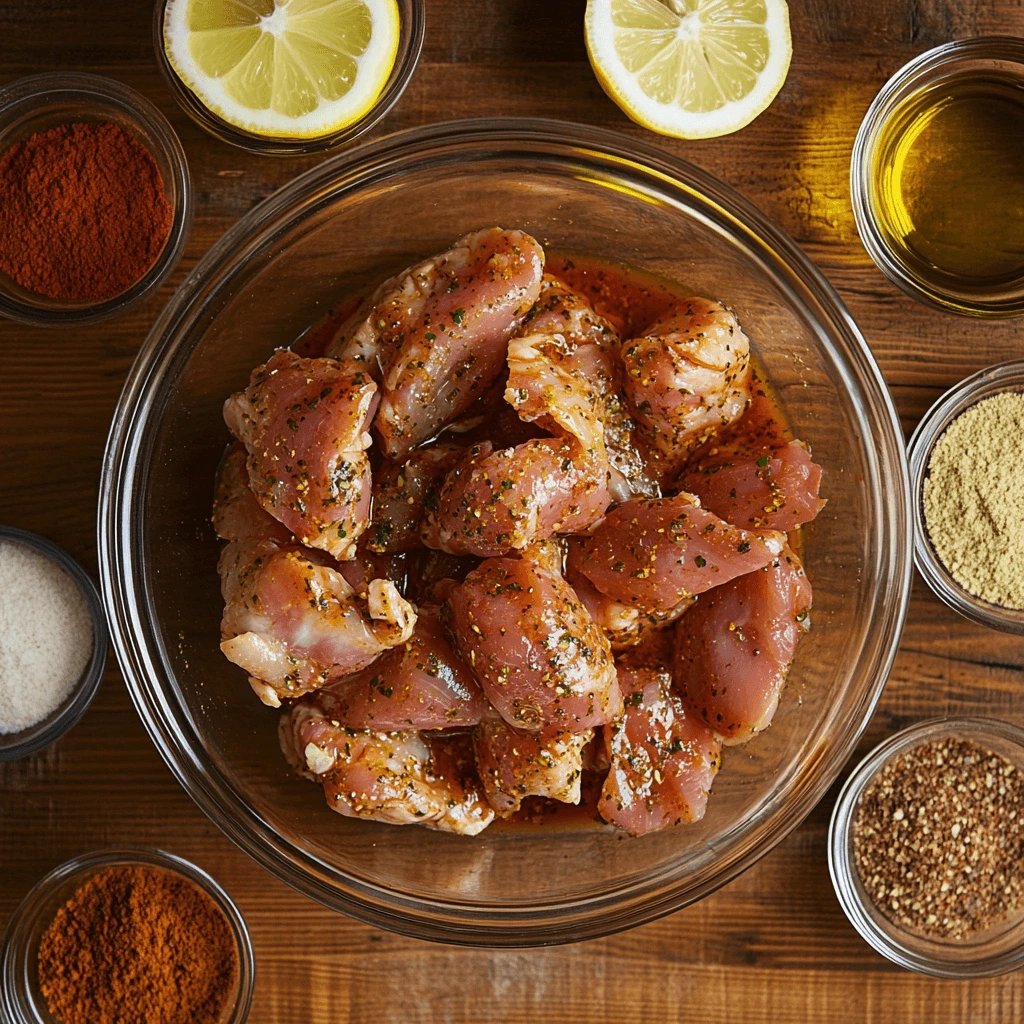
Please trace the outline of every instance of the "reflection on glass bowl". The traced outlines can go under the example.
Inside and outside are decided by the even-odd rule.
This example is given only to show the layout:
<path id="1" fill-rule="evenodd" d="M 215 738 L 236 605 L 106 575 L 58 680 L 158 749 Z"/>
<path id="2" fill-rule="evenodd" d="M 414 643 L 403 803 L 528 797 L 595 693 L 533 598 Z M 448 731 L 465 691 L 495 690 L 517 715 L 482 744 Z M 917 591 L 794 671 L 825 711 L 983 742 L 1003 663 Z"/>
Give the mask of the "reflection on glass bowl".
<path id="1" fill-rule="evenodd" d="M 104 590 L 115 644 L 134 701 L 157 747 L 188 792 L 231 838 L 273 873 L 324 904 L 385 928 L 436 940 L 502 946 L 572 941 L 630 927 L 700 899 L 749 866 L 798 825 L 836 777 L 873 710 L 895 653 L 910 585 L 909 489 L 903 443 L 890 399 L 865 343 L 838 298 L 795 244 L 749 204 L 703 172 L 617 134 L 557 122 L 502 120 L 456 122 L 403 132 L 323 163 L 253 210 L 215 246 L 164 311 L 135 362 L 112 427 L 105 463 L 99 525 Z M 218 651 L 221 604 L 216 569 L 218 544 L 209 523 L 213 475 L 227 438 L 220 406 L 274 346 L 287 345 L 331 306 L 474 228 L 495 223 L 526 229 L 546 245 L 627 264 L 678 280 L 735 308 L 794 425 L 824 467 L 827 507 L 805 531 L 806 563 L 815 588 L 814 629 L 805 637 L 772 728 L 747 746 L 729 749 L 704 821 L 633 840 L 595 824 L 490 829 L 476 839 L 343 819 L 326 808 L 319 790 L 293 777 L 277 749 L 277 715 L 256 702 L 243 674 Z"/>

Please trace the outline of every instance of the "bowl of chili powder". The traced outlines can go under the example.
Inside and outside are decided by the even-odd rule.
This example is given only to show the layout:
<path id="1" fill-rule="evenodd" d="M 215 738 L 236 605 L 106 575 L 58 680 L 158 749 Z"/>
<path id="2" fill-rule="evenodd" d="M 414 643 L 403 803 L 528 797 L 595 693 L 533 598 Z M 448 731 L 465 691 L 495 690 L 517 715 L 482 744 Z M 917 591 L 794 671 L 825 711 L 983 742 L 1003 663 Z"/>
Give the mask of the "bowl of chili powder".
<path id="1" fill-rule="evenodd" d="M 184 247 L 192 212 L 191 186 L 184 151 L 170 124 L 148 100 L 120 82 L 89 74 L 59 73 L 25 77 L 0 90 L 0 315 L 27 323 L 49 326 L 74 325 L 104 319 L 127 309 L 154 291 L 176 263 Z"/>
<path id="2" fill-rule="evenodd" d="M 244 1024 L 251 1008 L 254 977 L 253 951 L 245 922 L 231 898 L 210 875 L 182 858 L 157 850 L 103 850 L 79 856 L 57 867 L 36 884 L 10 919 L 0 956 L 0 1020 L 12 1024 Z"/>

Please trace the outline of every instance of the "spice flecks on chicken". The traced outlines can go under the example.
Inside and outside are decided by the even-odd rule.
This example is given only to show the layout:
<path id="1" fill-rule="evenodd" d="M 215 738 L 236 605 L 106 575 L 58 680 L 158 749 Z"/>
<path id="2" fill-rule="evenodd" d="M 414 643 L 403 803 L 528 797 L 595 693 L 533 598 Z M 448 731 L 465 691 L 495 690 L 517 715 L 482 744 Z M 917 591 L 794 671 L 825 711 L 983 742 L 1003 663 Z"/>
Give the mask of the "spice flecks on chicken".
<path id="1" fill-rule="evenodd" d="M 306 546 L 321 549 L 341 560 L 354 556 L 356 542 L 369 523 L 371 472 L 366 450 L 371 442 L 368 427 L 378 400 L 376 385 L 363 368 L 326 358 L 306 359 L 281 349 L 264 365 L 254 370 L 247 388 L 226 400 L 223 417 L 232 431 L 247 447 L 250 485 L 261 506 L 282 523 Z"/>
<path id="2" fill-rule="evenodd" d="M 495 227 L 471 233 L 455 243 L 452 248 L 415 266 L 383 284 L 364 307 L 343 326 L 328 352 L 342 359 L 358 361 L 381 382 L 382 402 L 375 423 L 386 456 L 399 461 L 461 414 L 494 382 L 505 362 L 507 342 L 539 295 L 544 259 L 542 247 L 527 233 Z"/>

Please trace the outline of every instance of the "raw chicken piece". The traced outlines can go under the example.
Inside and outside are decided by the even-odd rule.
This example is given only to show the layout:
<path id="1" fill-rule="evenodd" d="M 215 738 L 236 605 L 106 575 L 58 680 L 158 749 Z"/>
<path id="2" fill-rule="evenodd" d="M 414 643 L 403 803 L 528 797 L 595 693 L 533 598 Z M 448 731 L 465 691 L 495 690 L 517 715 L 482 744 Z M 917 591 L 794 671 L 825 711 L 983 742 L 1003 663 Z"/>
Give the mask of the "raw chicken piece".
<path id="1" fill-rule="evenodd" d="M 435 509 L 429 507 L 420 533 L 425 545 L 455 554 L 471 554 L 483 557 L 505 554 L 555 534 L 582 531 L 602 519 L 611 499 L 607 488 L 607 458 L 594 451 L 582 451 L 573 438 L 537 438 L 513 448 L 494 451 L 489 441 L 472 446 L 442 484 Z"/>
<path id="2" fill-rule="evenodd" d="M 712 781 L 720 765 L 721 742 L 704 722 L 688 712 L 671 687 L 671 675 L 653 668 L 628 669 L 619 667 L 619 679 L 626 707 L 623 719 L 604 728 L 611 765 L 597 807 L 602 817 L 635 837 L 682 822 L 694 822 L 703 818 Z"/>
<path id="3" fill-rule="evenodd" d="M 301 547 L 281 524 L 261 510 L 248 488 L 241 450 L 232 447 L 222 462 L 213 519 L 220 535 L 230 538 L 218 563 L 225 608 L 221 626 L 223 653 L 250 674 L 250 683 L 263 702 L 278 707 L 282 697 L 294 697 L 363 668 L 384 651 L 409 639 L 416 621 L 415 610 L 400 595 L 393 582 L 379 577 L 368 582 L 360 597 L 339 571 L 325 564 L 327 555 Z"/>
<path id="4" fill-rule="evenodd" d="M 555 436 L 527 440 L 514 447 L 497 450 L 487 441 L 472 445 L 463 462 L 450 472 L 440 492 L 436 509 L 430 509 L 422 533 L 425 544 L 454 553 L 495 556 L 522 549 L 537 539 L 586 530 L 601 519 L 612 499 L 608 487 L 611 469 L 604 437 L 605 394 L 614 371 L 610 354 L 598 343 L 616 339 L 613 331 L 578 296 L 548 277 L 540 301 L 531 311 L 521 334 L 509 343 L 506 401 L 524 422 L 535 423 Z"/>
<path id="5" fill-rule="evenodd" d="M 814 519 L 825 503 L 818 495 L 822 468 L 813 462 L 805 445 L 797 439 L 785 446 L 759 446 L 750 451 L 748 445 L 713 448 L 706 456 L 691 464 L 679 479 L 679 486 L 699 496 L 702 506 L 734 525 L 757 530 L 771 529 L 788 533 L 798 526 Z"/>
<path id="6" fill-rule="evenodd" d="M 581 752 L 593 737 L 592 729 L 577 733 L 551 728 L 533 733 L 511 728 L 498 714 L 491 713 L 474 731 L 474 746 L 478 773 L 488 802 L 499 816 L 506 817 L 518 810 L 523 799 L 530 796 L 544 797 L 566 803 L 578 804 L 580 799 Z"/>
<path id="7" fill-rule="evenodd" d="M 365 306 L 342 329 L 328 352 L 341 358 L 358 360 L 381 382 L 382 400 L 375 424 L 388 458 L 404 460 L 412 449 L 432 437 L 469 407 L 503 370 L 507 341 L 538 297 L 545 258 L 541 246 L 527 233 L 490 228 L 467 235 L 451 248 L 384 283 Z"/>
<path id="8" fill-rule="evenodd" d="M 398 552 L 409 551 L 422 546 L 419 531 L 426 507 L 436 507 L 441 486 L 448 472 L 465 454 L 465 448 L 447 443 L 440 442 L 414 451 L 403 463 L 387 462 L 373 475 L 373 514 L 367 537 L 367 547 L 374 552 Z"/>
<path id="9" fill-rule="evenodd" d="M 601 593 L 584 573 L 581 566 L 585 556 L 580 538 L 570 538 L 566 560 L 565 577 L 598 626 L 604 631 L 614 651 L 626 650 L 644 642 L 651 633 L 666 626 L 680 617 L 694 602 L 694 597 L 684 597 L 667 610 L 644 610 L 638 605 L 617 601 Z"/>
<path id="10" fill-rule="evenodd" d="M 684 704 L 699 716 L 721 736 L 725 744 L 743 743 L 771 723 L 801 633 L 808 629 L 812 595 L 811 586 L 796 555 L 788 548 L 766 567 L 736 579 L 702 596 L 678 627 L 674 680 Z"/>
<path id="11" fill-rule="evenodd" d="M 661 470 L 663 481 L 674 478 L 695 449 L 723 427 L 739 418 L 749 402 L 749 344 L 733 313 L 718 303 L 695 296 L 649 327 L 643 336 L 623 342 L 620 352 L 625 372 L 625 387 L 631 411 L 643 438 Z"/>
<path id="12" fill-rule="evenodd" d="M 424 730 L 476 725 L 490 708 L 471 670 L 452 649 L 439 623 L 437 606 L 424 605 L 418 608 L 415 628 L 409 640 L 384 654 L 361 672 L 321 688 L 305 699 L 315 704 L 327 718 L 351 728 L 391 731 L 411 728 Z"/>
<path id="13" fill-rule="evenodd" d="M 485 801 L 474 778 L 469 738 L 428 736 L 413 730 L 382 732 L 348 729 L 333 724 L 314 706 L 302 702 L 283 715 L 279 728 L 282 749 L 289 761 L 303 773 L 322 783 L 329 808 L 345 816 L 393 824 L 419 824 L 433 829 L 471 836 L 479 833 L 493 820 L 494 812 Z"/>
<path id="14" fill-rule="evenodd" d="M 660 494 L 634 437 L 634 424 L 627 409 L 617 357 L 619 337 L 611 323 L 594 311 L 585 298 L 556 278 L 545 275 L 540 298 L 527 317 L 518 337 L 508 345 L 510 374 L 505 396 L 523 420 L 540 422 L 550 433 L 577 437 L 587 449 L 604 447 L 610 464 L 610 485 L 615 500 L 622 501 L 638 494 L 653 496 Z"/>
<path id="15" fill-rule="evenodd" d="M 613 509 L 593 534 L 579 540 L 576 567 L 600 593 L 618 603 L 635 608 L 639 613 L 668 613 L 678 609 L 681 602 L 743 574 L 763 567 L 781 553 L 786 537 L 776 532 L 752 533 L 733 526 L 700 507 L 695 496 L 683 493 L 669 498 L 632 500 Z"/>
<path id="16" fill-rule="evenodd" d="M 529 559 L 497 558 L 484 561 L 448 596 L 446 621 L 458 651 L 472 667 L 489 701 L 509 724 L 532 732 L 551 726 L 578 734 L 617 717 L 622 707 L 609 644 L 572 589 L 558 573 Z"/>
<path id="17" fill-rule="evenodd" d="M 282 545 L 298 544 L 291 532 L 261 507 L 250 487 L 246 448 L 239 440 L 227 447 L 218 470 L 212 521 L 217 535 L 224 540 L 240 540 L 246 538 L 271 539 Z"/>
<path id="18" fill-rule="evenodd" d="M 368 427 L 377 403 L 377 385 L 361 368 L 326 358 L 304 359 L 286 350 L 278 350 L 267 363 L 253 371 L 248 388 L 226 399 L 223 416 L 231 431 L 247 446 L 249 483 L 261 506 L 290 530 L 306 546 L 322 549 L 340 560 L 354 556 L 356 541 L 370 520 L 371 470 L 365 450 L 371 443 Z"/>

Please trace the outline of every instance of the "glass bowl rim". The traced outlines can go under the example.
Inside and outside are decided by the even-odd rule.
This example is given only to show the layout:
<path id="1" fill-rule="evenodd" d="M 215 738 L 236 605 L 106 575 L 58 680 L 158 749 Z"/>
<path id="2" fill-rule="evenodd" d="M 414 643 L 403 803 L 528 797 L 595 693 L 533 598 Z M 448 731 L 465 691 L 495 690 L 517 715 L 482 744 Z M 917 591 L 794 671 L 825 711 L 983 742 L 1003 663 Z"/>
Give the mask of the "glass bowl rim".
<path id="1" fill-rule="evenodd" d="M 890 759 L 924 741 L 948 735 L 967 734 L 982 744 L 989 736 L 1011 743 L 1020 751 L 1020 767 L 1024 769 L 1024 729 L 998 719 L 967 716 L 943 716 L 922 721 L 897 732 L 874 747 L 857 765 L 844 784 L 836 801 L 830 821 L 827 847 L 829 870 L 835 893 L 846 917 L 863 940 L 877 952 L 899 966 L 923 974 L 950 979 L 990 977 L 1017 969 L 1024 961 L 1024 937 L 1014 949 L 989 957 L 980 957 L 974 961 L 954 961 L 940 957 L 941 943 L 927 943 L 935 952 L 931 957 L 907 949 L 878 927 L 868 912 L 855 881 L 856 868 L 850 855 L 853 816 L 862 792 Z M 894 931 L 911 934 L 893 924 Z M 1024 920 L 1016 926 L 1024 931 Z M 918 941 L 928 941 L 914 935 Z"/>
<path id="2" fill-rule="evenodd" d="M 875 265 L 894 284 L 909 296 L 930 306 L 961 315 L 983 318 L 1009 318 L 1024 315 L 1024 301 L 1016 301 L 1011 305 L 951 299 L 915 276 L 890 252 L 877 223 L 870 198 L 872 176 L 871 167 L 880 131 L 889 115 L 915 85 L 933 72 L 945 70 L 955 73 L 956 65 L 964 60 L 993 59 L 1024 65 L 1024 38 L 994 35 L 952 41 L 932 48 L 916 56 L 894 73 L 880 89 L 863 117 L 855 139 L 850 165 L 849 186 L 856 226 L 861 241 Z"/>
<path id="3" fill-rule="evenodd" d="M 45 1024 L 39 1017 L 27 1017 L 22 1013 L 23 1003 L 14 1001 L 16 996 L 24 995 L 24 972 L 21 968 L 30 951 L 27 944 L 27 932 L 34 926 L 55 888 L 73 880 L 79 885 L 104 868 L 120 865 L 145 865 L 173 872 L 187 879 L 210 897 L 226 918 L 234 938 L 239 960 L 237 995 L 233 1011 L 223 1024 L 244 1024 L 251 1009 L 255 976 L 255 960 L 248 927 L 239 909 L 225 890 L 210 874 L 184 858 L 155 847 L 128 848 L 116 847 L 80 854 L 60 864 L 37 881 L 18 905 L 8 924 L 0 953 L 0 1008 L 7 1011 L 13 1024 Z"/>
<path id="4" fill-rule="evenodd" d="M 558 121 L 508 118 L 455 121 L 401 131 L 337 155 L 304 173 L 249 213 L 213 246 L 156 321 L 129 375 L 108 437 L 97 527 L 104 591 L 115 648 L 131 695 L 156 747 L 187 792 L 227 835 L 273 874 L 325 905 L 372 924 L 417 937 L 459 944 L 510 947 L 568 942 L 615 932 L 659 917 L 707 895 L 743 871 L 796 827 L 824 794 L 851 753 L 876 704 L 894 659 L 908 604 L 911 573 L 910 495 L 905 448 L 892 400 L 868 346 L 834 290 L 795 243 L 745 199 L 698 168 L 617 132 Z M 418 167 L 439 153 L 450 157 L 474 149 L 520 160 L 556 153 L 564 166 L 589 158 L 607 174 L 631 172 L 649 188 L 672 189 L 675 197 L 699 198 L 703 214 L 755 259 L 771 264 L 778 285 L 795 302 L 812 303 L 834 332 L 817 338 L 864 400 L 853 407 L 872 443 L 864 446 L 874 485 L 869 496 L 881 540 L 871 551 L 876 582 L 867 614 L 879 623 L 861 658 L 860 682 L 843 728 L 830 731 L 828 749 L 814 761 L 816 772 L 800 772 L 787 790 L 785 807 L 778 793 L 764 805 L 772 820 L 740 855 L 686 892 L 686 881 L 647 880 L 601 892 L 593 897 L 496 907 L 404 893 L 328 867 L 311 854 L 284 842 L 231 788 L 198 769 L 171 702 L 156 683 L 161 673 L 151 655 L 160 640 L 148 640 L 146 615 L 135 595 L 145 571 L 135 566 L 143 544 L 141 519 L 129 507 L 144 486 L 140 437 L 156 405 L 154 380 L 172 374 L 181 355 L 180 324 L 203 309 L 211 294 L 230 282 L 242 261 L 274 237 L 295 213 Z M 879 481 L 883 472 L 890 474 L 885 502 Z M 171 326 L 179 331 L 179 343 L 171 345 Z"/>
<path id="5" fill-rule="evenodd" d="M 119 295 L 87 305 L 45 308 L 0 291 L 0 315 L 26 324 L 53 327 L 73 327 L 104 320 L 138 304 L 158 287 L 176 265 L 183 252 L 191 224 L 193 209 L 191 181 L 184 149 L 168 120 L 146 97 L 120 81 L 91 73 L 62 71 L 37 74 L 22 77 L 0 88 L 0 118 L 15 105 L 29 109 L 53 93 L 61 93 L 85 103 L 116 110 L 127 119 L 139 124 L 171 169 L 176 201 L 169 233 L 158 258 L 142 277 Z"/>
<path id="6" fill-rule="evenodd" d="M 169 0 L 155 0 L 153 22 L 153 43 L 156 61 L 162 77 L 180 107 L 194 123 L 219 140 L 253 153 L 274 156 L 298 156 L 324 153 L 357 139 L 373 128 L 392 110 L 406 90 L 419 64 L 425 36 L 426 18 L 423 0 L 396 0 L 399 7 L 400 25 L 399 46 L 391 73 L 383 89 L 368 111 L 356 121 L 326 135 L 308 139 L 275 138 L 247 131 L 225 120 L 208 108 L 177 74 L 167 56 L 163 43 L 164 14 Z"/>
<path id="7" fill-rule="evenodd" d="M 914 431 L 908 443 L 908 453 L 911 473 L 912 519 L 914 526 L 914 562 L 919 572 L 934 594 L 947 605 L 971 621 L 1005 632 L 1024 635 L 1024 611 L 1000 607 L 972 594 L 957 581 L 939 558 L 930 541 L 923 508 L 923 489 L 931 453 L 935 445 L 956 418 L 984 399 L 1006 391 L 1024 391 L 1024 360 L 1014 360 L 986 367 L 965 378 L 941 395 L 929 408 Z"/>
<path id="8" fill-rule="evenodd" d="M 89 662 L 68 696 L 56 710 L 39 722 L 18 733 L 8 735 L 14 737 L 24 734 L 24 740 L 4 746 L 0 745 L 0 761 L 13 761 L 21 759 L 50 745 L 73 728 L 81 719 L 89 708 L 101 684 L 107 661 L 109 642 L 106 616 L 99 589 L 83 567 L 62 548 L 46 537 L 17 528 L 0 525 L 0 544 L 7 541 L 23 544 L 45 556 L 67 573 L 77 585 L 87 603 L 93 630 L 93 650 Z"/>

